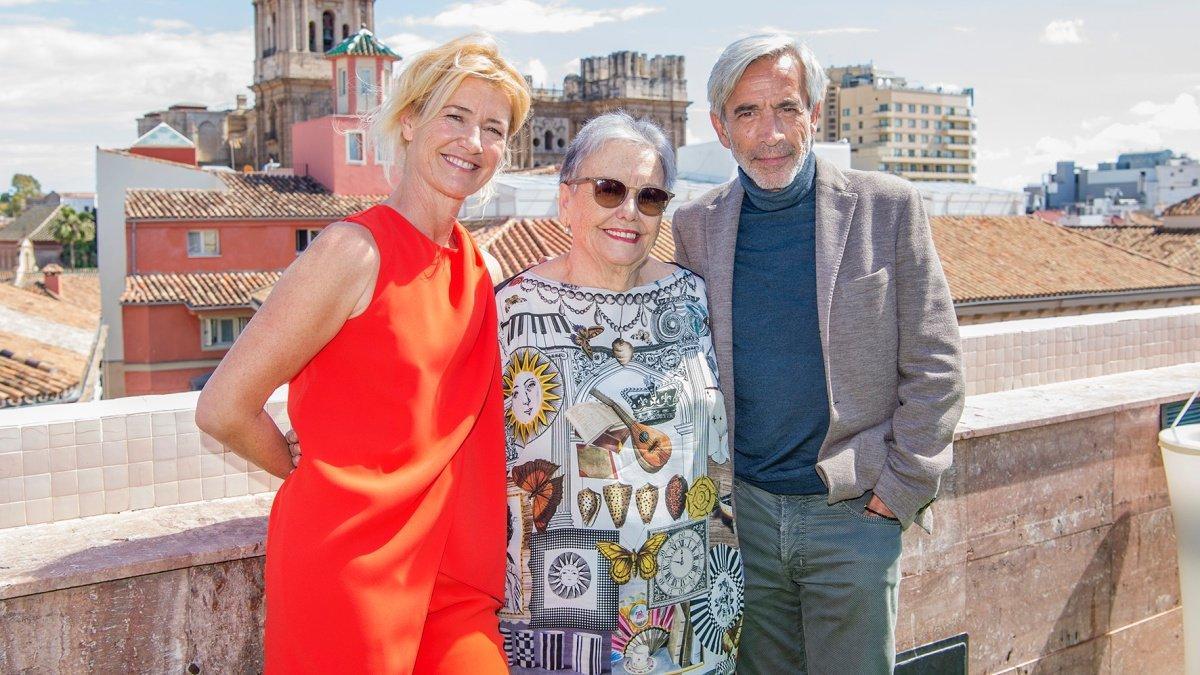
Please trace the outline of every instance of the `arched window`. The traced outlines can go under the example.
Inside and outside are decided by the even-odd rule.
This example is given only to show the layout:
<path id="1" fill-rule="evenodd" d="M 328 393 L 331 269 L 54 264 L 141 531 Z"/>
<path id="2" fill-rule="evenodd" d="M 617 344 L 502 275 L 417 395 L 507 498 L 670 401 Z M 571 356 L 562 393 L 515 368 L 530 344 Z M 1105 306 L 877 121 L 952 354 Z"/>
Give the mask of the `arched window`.
<path id="1" fill-rule="evenodd" d="M 342 38 L 343 40 L 349 37 L 349 32 L 350 32 L 348 24 L 342 24 Z"/>
<path id="2" fill-rule="evenodd" d="M 547 130 L 544 135 L 544 145 L 543 147 L 547 150 L 551 150 L 553 147 L 553 136 L 551 131 Z"/>
<path id="3" fill-rule="evenodd" d="M 322 15 L 322 52 L 328 52 L 335 46 L 334 39 L 334 16 L 332 11 L 325 11 Z"/>
<path id="4" fill-rule="evenodd" d="M 312 52 L 316 51 L 316 23 L 311 21 L 308 24 L 308 51 Z"/>
<path id="5" fill-rule="evenodd" d="M 277 29 L 276 14 L 272 12 L 271 19 L 271 25 L 269 29 L 268 34 L 270 45 L 271 50 L 275 48 L 275 36 Z"/>

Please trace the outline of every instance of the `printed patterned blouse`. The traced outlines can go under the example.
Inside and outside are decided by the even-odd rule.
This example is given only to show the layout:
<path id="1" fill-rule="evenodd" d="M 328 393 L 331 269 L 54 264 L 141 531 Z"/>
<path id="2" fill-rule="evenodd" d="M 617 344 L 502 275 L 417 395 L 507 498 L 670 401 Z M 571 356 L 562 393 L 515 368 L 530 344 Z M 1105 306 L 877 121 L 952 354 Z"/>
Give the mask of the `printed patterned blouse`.
<path id="1" fill-rule="evenodd" d="M 744 579 L 731 513 L 732 468 L 702 278 L 682 267 L 665 278 L 621 293 L 554 282 L 526 270 L 500 287 L 497 296 L 507 429 L 508 533 L 505 604 L 500 614 L 505 648 L 514 673 L 573 671 L 590 675 L 608 672 L 641 675 L 672 672 L 733 673 L 742 618 Z"/>

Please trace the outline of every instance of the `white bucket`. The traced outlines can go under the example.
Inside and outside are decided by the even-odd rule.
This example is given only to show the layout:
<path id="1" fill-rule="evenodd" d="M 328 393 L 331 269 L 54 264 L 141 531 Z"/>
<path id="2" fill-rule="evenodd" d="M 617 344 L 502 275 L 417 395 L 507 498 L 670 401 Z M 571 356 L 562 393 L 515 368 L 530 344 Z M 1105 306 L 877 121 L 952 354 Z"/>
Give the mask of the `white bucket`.
<path id="1" fill-rule="evenodd" d="M 1159 435 L 1159 442 L 1163 457 L 1178 544 L 1179 569 L 1184 630 L 1185 656 L 1185 674 L 1200 675 L 1200 423 L 1164 429 Z"/>

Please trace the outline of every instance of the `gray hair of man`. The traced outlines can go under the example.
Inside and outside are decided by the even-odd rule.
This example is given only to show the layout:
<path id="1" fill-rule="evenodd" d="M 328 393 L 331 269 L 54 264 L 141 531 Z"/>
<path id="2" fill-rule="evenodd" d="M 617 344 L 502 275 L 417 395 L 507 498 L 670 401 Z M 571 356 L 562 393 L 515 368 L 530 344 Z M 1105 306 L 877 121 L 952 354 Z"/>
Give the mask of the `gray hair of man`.
<path id="1" fill-rule="evenodd" d="M 751 64 L 762 58 L 792 54 L 802 65 L 808 100 L 805 104 L 811 109 L 822 101 L 828 79 L 815 55 L 807 45 L 788 35 L 776 33 L 750 36 L 731 43 L 722 53 L 711 71 L 707 85 L 710 108 L 725 122 L 725 105 L 745 71 Z"/>
<path id="2" fill-rule="evenodd" d="M 669 190 L 673 185 L 676 175 L 676 169 L 674 148 L 659 125 L 650 119 L 636 118 L 625 112 L 620 110 L 599 115 L 587 122 L 575 136 L 566 152 L 560 172 L 560 183 L 578 179 L 583 162 L 610 141 L 625 141 L 647 146 L 656 153 L 663 173 L 664 187 Z"/>

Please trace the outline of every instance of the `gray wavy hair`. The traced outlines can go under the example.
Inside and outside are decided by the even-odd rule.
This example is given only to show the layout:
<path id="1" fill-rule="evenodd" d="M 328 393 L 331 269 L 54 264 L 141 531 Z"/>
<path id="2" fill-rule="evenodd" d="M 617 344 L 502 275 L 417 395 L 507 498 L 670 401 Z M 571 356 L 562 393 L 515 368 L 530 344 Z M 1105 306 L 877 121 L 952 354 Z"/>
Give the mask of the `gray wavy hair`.
<path id="1" fill-rule="evenodd" d="M 620 110 L 599 115 L 587 122 L 575 136 L 566 152 L 560 172 L 560 182 L 578 179 L 583 161 L 597 151 L 607 142 L 617 140 L 633 142 L 651 148 L 657 155 L 663 172 L 665 188 L 669 190 L 673 185 L 677 172 L 676 168 L 674 147 L 660 126 L 652 120 L 645 118 L 636 118 L 625 112 Z"/>
<path id="2" fill-rule="evenodd" d="M 751 36 L 737 40 L 725 48 L 711 71 L 707 85 L 710 109 L 725 121 L 725 105 L 747 67 L 757 60 L 766 57 L 777 57 L 785 53 L 793 55 L 802 65 L 808 100 L 806 104 L 811 108 L 823 100 L 828 79 L 815 55 L 807 45 L 786 34 L 778 33 Z"/>

